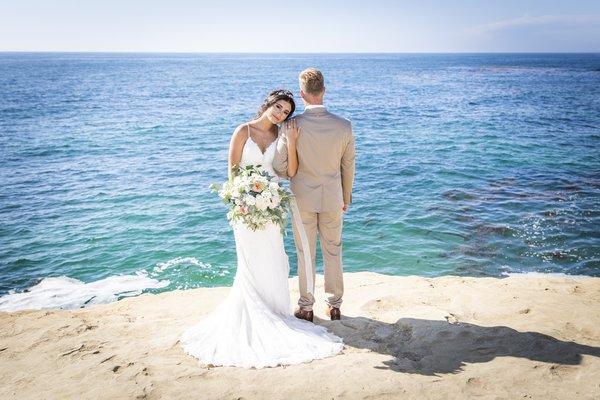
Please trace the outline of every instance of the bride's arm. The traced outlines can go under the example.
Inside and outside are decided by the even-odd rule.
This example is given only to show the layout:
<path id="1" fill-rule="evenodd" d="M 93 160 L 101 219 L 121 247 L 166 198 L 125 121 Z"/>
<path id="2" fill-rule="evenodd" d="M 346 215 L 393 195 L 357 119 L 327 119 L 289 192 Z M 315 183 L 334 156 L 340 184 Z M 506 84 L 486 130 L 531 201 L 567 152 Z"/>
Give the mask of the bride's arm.
<path id="1" fill-rule="evenodd" d="M 241 125 L 237 127 L 232 136 L 230 142 L 228 158 L 228 179 L 232 180 L 232 168 L 240 164 L 243 148 L 247 139 L 247 135 L 244 129 L 245 125 Z"/>
<path id="2" fill-rule="evenodd" d="M 295 119 L 294 119 L 289 122 L 287 133 L 287 148 L 288 158 L 287 171 L 287 175 L 291 178 L 296 175 L 298 167 L 298 159 L 296 145 L 300 130 Z"/>

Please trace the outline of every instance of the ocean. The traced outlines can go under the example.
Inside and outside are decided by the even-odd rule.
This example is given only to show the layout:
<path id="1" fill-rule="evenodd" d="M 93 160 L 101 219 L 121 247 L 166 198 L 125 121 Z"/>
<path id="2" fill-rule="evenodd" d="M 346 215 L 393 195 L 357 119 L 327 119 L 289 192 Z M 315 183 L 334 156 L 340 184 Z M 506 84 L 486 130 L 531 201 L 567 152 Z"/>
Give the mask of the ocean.
<path id="1" fill-rule="evenodd" d="M 600 277 L 600 54 L 230 54 L 0 53 L 0 310 L 55 307 L 76 308 L 139 294 L 200 287 L 232 285 L 236 261 L 233 235 L 225 217 L 226 210 L 208 185 L 226 179 L 227 147 L 234 127 L 253 118 L 265 95 L 274 88 L 288 88 L 298 95 L 297 73 L 311 65 L 322 70 L 326 79 L 326 105 L 331 111 L 352 121 L 356 139 L 357 163 L 353 203 L 344 220 L 344 271 L 371 271 L 385 274 L 430 276 L 459 275 L 500 277 L 516 273 L 557 273 Z M 285 238 L 294 276 L 297 268 L 292 235 Z"/>

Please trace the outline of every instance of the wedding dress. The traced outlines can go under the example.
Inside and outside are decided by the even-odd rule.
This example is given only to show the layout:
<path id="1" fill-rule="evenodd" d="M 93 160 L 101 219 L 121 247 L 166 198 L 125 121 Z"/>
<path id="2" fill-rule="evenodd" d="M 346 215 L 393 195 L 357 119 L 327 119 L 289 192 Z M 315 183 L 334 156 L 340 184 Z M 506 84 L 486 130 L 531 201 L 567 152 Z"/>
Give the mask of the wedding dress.
<path id="1" fill-rule="evenodd" d="M 301 363 L 338 354 L 343 348 L 342 339 L 328 332 L 326 328 L 295 317 L 291 312 L 288 280 L 289 263 L 279 226 L 270 223 L 265 229 L 253 231 L 240 222 L 233 227 L 237 254 L 237 269 L 233 285 L 227 297 L 217 308 L 195 325 L 184 332 L 181 338 L 181 344 L 185 352 L 205 364 L 251 368 L 260 368 Z M 251 137 L 248 126 L 248 138 L 243 148 L 240 166 L 261 164 L 271 175 L 276 176 L 272 166 L 275 150 L 275 141 L 263 152 Z"/>

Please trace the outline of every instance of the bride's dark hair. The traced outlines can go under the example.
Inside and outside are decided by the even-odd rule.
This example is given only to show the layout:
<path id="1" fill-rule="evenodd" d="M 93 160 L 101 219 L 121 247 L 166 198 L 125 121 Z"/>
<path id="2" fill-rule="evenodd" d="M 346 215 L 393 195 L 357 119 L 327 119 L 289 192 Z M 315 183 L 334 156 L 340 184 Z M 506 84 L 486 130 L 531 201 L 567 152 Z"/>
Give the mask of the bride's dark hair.
<path id="1" fill-rule="evenodd" d="M 270 107 L 276 103 L 280 100 L 283 100 L 289 103 L 291 107 L 290 113 L 287 115 L 286 120 L 291 117 L 295 110 L 295 103 L 292 92 L 282 89 L 278 89 L 270 92 L 263 102 L 258 111 L 257 116 L 259 117 Z"/>

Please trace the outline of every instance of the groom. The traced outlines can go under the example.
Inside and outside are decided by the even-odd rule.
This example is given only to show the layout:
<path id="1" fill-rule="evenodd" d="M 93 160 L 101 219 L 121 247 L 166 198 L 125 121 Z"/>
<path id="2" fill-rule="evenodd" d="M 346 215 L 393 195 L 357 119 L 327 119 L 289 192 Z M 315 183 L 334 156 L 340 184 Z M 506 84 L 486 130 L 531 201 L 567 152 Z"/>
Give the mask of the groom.
<path id="1" fill-rule="evenodd" d="M 279 176 L 291 179 L 290 187 L 297 201 L 304 230 L 308 239 L 312 262 L 308 269 L 314 286 L 316 261 L 316 239 L 319 234 L 324 264 L 325 292 L 330 294 L 326 301 L 328 306 L 327 313 L 331 320 L 339 320 L 341 316 L 340 309 L 343 293 L 342 238 L 342 213 L 347 211 L 351 202 L 351 197 L 355 168 L 355 150 L 354 137 L 350 121 L 335 115 L 328 111 L 322 103 L 325 92 L 324 79 L 322 73 L 313 67 L 300 72 L 299 79 L 301 96 L 306 110 L 295 118 L 300 133 L 296 141 L 296 149 L 298 157 L 298 172 L 292 177 L 287 177 L 288 151 L 287 135 L 285 129 L 278 140 L 273 166 Z M 297 318 L 313 321 L 314 288 L 307 288 L 306 268 L 301 237 L 296 221 L 294 221 L 294 236 L 297 250 L 300 297 L 298 302 L 299 308 L 294 312 Z"/>

